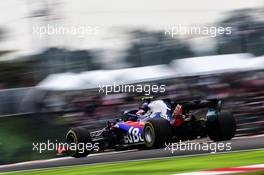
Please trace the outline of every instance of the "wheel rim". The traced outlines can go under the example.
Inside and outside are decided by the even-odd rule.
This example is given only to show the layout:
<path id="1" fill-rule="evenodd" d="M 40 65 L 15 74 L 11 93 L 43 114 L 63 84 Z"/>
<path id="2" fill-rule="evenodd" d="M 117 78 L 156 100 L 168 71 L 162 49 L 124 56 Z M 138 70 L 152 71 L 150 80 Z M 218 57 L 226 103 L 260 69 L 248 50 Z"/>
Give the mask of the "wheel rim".
<path id="1" fill-rule="evenodd" d="M 152 135 L 154 135 L 152 127 L 148 126 L 145 128 L 145 133 L 144 134 L 146 143 L 150 144 L 151 142 L 152 144 L 154 137 L 153 139 L 154 136 Z"/>
<path id="2" fill-rule="evenodd" d="M 77 142 L 76 141 L 76 140 L 73 134 L 70 134 L 68 137 L 67 141 L 69 144 Z"/>
<path id="3" fill-rule="evenodd" d="M 76 150 L 72 150 L 71 147 L 72 144 L 77 144 L 77 142 L 76 138 L 73 133 L 70 133 L 67 138 L 67 142 L 69 146 L 69 147 L 68 151 L 70 155 L 75 155 L 77 152 L 77 148 Z"/>

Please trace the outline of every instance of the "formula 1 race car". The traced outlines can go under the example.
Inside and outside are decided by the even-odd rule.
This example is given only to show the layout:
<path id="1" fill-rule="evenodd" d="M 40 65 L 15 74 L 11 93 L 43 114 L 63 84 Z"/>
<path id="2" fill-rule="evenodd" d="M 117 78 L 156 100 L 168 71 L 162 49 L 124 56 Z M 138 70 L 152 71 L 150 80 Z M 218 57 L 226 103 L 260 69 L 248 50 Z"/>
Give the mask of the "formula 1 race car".
<path id="1" fill-rule="evenodd" d="M 114 122 L 108 122 L 107 126 L 103 129 L 91 132 L 85 127 L 79 127 L 71 128 L 66 135 L 67 144 L 94 143 L 98 143 L 99 151 L 103 151 L 107 149 L 114 149 L 118 150 L 127 149 L 132 146 L 137 146 L 140 148 L 148 149 L 165 147 L 165 144 L 173 141 L 193 140 L 198 138 L 207 137 L 216 142 L 219 141 L 229 140 L 234 137 L 236 129 L 236 122 L 231 112 L 221 110 L 221 101 L 217 99 L 212 99 L 208 100 L 201 100 L 179 103 L 183 108 L 183 115 L 189 119 L 184 121 L 180 125 L 175 122 L 177 119 L 171 122 L 163 118 L 152 118 L 143 121 L 139 119 L 136 114 L 136 110 L 132 110 L 126 113 Z M 73 157 L 79 158 L 80 157 L 85 157 L 90 153 L 96 151 L 92 149 L 81 151 L 77 147 L 73 150 L 70 149 L 66 151 Z M 192 111 L 196 111 L 204 108 L 208 108 L 206 115 L 198 116 L 194 115 Z M 170 101 L 172 109 L 175 109 L 178 104 Z"/>

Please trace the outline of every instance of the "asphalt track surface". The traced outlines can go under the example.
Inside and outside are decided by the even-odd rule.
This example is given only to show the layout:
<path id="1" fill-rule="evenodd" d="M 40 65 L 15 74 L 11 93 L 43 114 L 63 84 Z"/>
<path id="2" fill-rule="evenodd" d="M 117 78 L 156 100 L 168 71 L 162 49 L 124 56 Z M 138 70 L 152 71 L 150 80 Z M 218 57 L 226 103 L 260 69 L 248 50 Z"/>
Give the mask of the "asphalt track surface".
<path id="1" fill-rule="evenodd" d="M 14 171 L 38 169 L 56 167 L 68 166 L 77 165 L 105 163 L 124 161 L 138 160 L 147 159 L 154 159 L 166 157 L 179 156 L 184 156 L 202 154 L 210 153 L 212 151 L 192 150 L 178 150 L 173 152 L 167 148 L 167 150 L 163 149 L 143 150 L 136 150 L 136 149 L 124 151 L 118 151 L 92 154 L 87 157 L 77 159 L 69 157 L 58 158 L 54 159 L 34 161 L 5 165 L 0 165 L 0 173 Z M 248 150 L 255 149 L 259 149 L 264 148 L 264 135 L 258 135 L 260 136 L 238 137 L 228 142 L 231 143 L 232 151 Z M 211 143 L 210 141 L 204 140 L 202 141 L 196 141 L 196 143 Z M 221 152 L 220 150 L 216 152 Z"/>

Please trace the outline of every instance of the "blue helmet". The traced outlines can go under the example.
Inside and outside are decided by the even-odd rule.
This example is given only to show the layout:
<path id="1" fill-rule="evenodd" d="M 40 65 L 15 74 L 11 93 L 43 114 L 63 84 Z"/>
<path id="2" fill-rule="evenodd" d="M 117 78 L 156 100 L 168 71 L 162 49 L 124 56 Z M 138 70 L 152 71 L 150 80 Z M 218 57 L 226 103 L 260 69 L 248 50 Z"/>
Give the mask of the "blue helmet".
<path id="1" fill-rule="evenodd" d="M 143 102 L 141 106 L 138 108 L 144 110 L 146 113 L 149 109 L 149 107 L 148 106 L 151 101 L 152 101 L 153 97 L 144 97 L 140 99 L 143 101 Z"/>

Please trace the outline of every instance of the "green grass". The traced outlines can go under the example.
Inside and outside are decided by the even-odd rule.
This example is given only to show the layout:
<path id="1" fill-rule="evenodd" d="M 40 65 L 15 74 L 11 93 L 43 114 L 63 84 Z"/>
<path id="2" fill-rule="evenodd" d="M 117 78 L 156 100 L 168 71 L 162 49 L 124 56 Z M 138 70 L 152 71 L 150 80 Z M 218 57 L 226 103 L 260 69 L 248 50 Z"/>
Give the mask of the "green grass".
<path id="1" fill-rule="evenodd" d="M 260 171 L 256 172 L 244 173 L 241 175 L 263 175 L 264 173 L 263 171 Z M 239 174 L 235 174 L 233 175 L 237 175 Z M 240 174 L 241 174 L 241 173 L 240 172 Z"/>
<path id="2" fill-rule="evenodd" d="M 9 173 L 7 174 L 14 175 L 31 175 L 35 174 L 40 175 L 60 175 L 58 174 L 67 175 L 101 175 L 105 174 L 110 175 L 133 175 L 137 174 L 152 175 L 166 175 L 184 172 L 213 169 L 216 168 L 233 167 L 249 165 L 258 164 L 264 164 L 264 150 L 259 150 L 257 151 L 248 151 L 236 153 L 215 154 L 198 156 L 187 157 L 173 158 L 169 158 L 156 160 L 140 161 L 130 162 L 114 163 L 94 165 L 73 166 L 69 167 L 56 168 L 40 170 Z"/>

